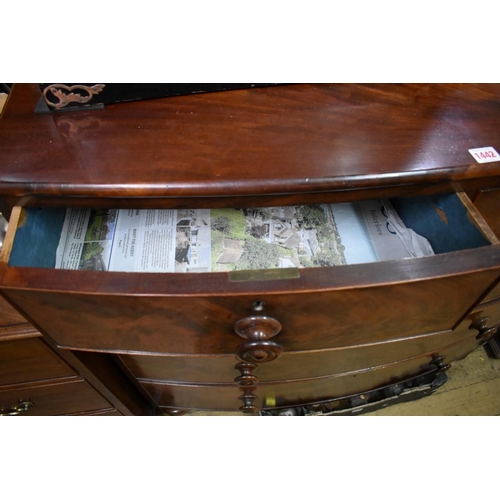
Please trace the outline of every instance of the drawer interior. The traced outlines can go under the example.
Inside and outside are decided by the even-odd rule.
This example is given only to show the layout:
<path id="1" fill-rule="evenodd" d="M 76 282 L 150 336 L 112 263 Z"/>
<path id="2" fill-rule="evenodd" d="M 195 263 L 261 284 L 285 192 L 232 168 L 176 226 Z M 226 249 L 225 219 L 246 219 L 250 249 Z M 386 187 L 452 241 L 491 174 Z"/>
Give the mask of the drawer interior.
<path id="1" fill-rule="evenodd" d="M 454 194 L 421 197 L 392 199 L 392 204 L 406 225 L 428 240 L 436 254 L 481 247 L 491 243 L 473 219 L 471 214 L 459 196 Z"/>
<path id="2" fill-rule="evenodd" d="M 498 241 L 476 210 L 464 193 L 453 193 L 411 198 L 398 198 L 390 200 L 397 213 L 406 226 L 428 240 L 435 254 L 439 254 L 485 246 Z M 22 221 L 17 226 L 10 254 L 4 257 L 12 267 L 54 268 L 56 264 L 56 256 L 66 212 L 65 208 L 29 208 L 25 209 Z"/>

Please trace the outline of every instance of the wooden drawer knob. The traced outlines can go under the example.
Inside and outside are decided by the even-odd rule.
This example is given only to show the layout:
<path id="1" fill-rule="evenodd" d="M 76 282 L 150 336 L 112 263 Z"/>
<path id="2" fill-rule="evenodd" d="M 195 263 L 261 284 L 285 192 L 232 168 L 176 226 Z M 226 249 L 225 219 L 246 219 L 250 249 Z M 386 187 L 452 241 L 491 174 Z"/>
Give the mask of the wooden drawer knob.
<path id="1" fill-rule="evenodd" d="M 239 408 L 241 412 L 249 413 L 255 412 L 259 409 L 255 404 L 257 397 L 253 392 L 259 382 L 258 378 L 253 373 L 257 367 L 257 363 L 269 362 L 278 358 L 283 352 L 283 348 L 276 342 L 269 340 L 280 332 L 282 328 L 281 322 L 271 317 L 265 316 L 250 316 L 237 321 L 234 325 L 234 329 L 236 333 L 247 341 L 239 345 L 236 350 L 236 355 L 242 362 L 238 363 L 234 368 L 240 372 L 240 376 L 236 377 L 234 381 L 242 388 L 243 393 L 239 398 L 244 404 Z"/>
<path id="2" fill-rule="evenodd" d="M 234 324 L 234 329 L 237 334 L 242 337 L 249 340 L 266 340 L 275 336 L 281 331 L 282 326 L 280 322 L 272 317 L 264 316 L 252 316 L 241 319 Z"/>
<path id="3" fill-rule="evenodd" d="M 435 355 L 434 355 L 433 359 L 430 363 L 431 367 L 435 369 L 436 373 L 443 373 L 449 370 L 451 366 L 450 364 L 446 363 L 444 363 L 445 357 L 437 354 Z"/>
<path id="4" fill-rule="evenodd" d="M 497 327 L 489 327 L 487 324 L 489 318 L 485 317 L 486 318 L 480 318 L 473 322 L 469 328 L 478 330 L 479 333 L 476 337 L 476 339 L 482 342 L 486 342 L 492 338 L 497 332 Z"/>
<path id="5" fill-rule="evenodd" d="M 235 323 L 234 328 L 235 332 L 240 336 L 249 340 L 238 346 L 236 353 L 237 357 L 245 362 L 260 363 L 272 361 L 278 358 L 283 352 L 283 348 L 276 342 L 269 340 L 280 332 L 282 327 L 280 322 L 272 317 L 264 316 L 251 316 L 240 320 Z"/>

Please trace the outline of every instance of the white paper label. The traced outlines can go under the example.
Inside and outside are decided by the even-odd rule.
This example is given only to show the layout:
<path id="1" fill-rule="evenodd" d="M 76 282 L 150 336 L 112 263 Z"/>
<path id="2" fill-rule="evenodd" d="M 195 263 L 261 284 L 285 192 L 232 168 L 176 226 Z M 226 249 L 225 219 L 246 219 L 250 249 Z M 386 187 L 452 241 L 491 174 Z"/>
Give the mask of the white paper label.
<path id="1" fill-rule="evenodd" d="M 468 149 L 470 153 L 478 163 L 486 163 L 491 162 L 500 161 L 500 156 L 498 152 L 492 147 L 481 147 L 483 148 Z"/>

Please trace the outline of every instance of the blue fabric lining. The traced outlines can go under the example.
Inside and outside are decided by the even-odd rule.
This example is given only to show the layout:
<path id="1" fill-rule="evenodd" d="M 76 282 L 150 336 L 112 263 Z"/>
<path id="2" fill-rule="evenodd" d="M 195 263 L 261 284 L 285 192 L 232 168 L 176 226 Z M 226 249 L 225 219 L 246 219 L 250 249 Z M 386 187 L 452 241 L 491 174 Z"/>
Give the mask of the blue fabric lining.
<path id="1" fill-rule="evenodd" d="M 419 234 L 427 239 L 436 254 L 490 245 L 488 241 L 481 232 L 468 218 L 468 211 L 456 194 L 445 194 L 432 196 L 391 199 L 390 201 L 405 224 Z"/>
<path id="2" fill-rule="evenodd" d="M 488 245 L 489 242 L 473 223 L 468 219 L 468 212 L 458 197 L 454 194 L 390 199 L 391 202 L 406 226 L 428 239 L 436 254 L 479 247 Z M 9 262 L 9 266 L 25 267 L 54 268 L 57 249 L 67 208 L 47 208 L 28 208 L 25 224 L 17 230 Z"/>
<path id="3" fill-rule="evenodd" d="M 25 267 L 54 268 L 57 248 L 60 238 L 66 211 L 66 208 L 28 208 L 26 220 L 23 226 L 17 229 L 15 238 L 9 261 L 9 266 Z"/>

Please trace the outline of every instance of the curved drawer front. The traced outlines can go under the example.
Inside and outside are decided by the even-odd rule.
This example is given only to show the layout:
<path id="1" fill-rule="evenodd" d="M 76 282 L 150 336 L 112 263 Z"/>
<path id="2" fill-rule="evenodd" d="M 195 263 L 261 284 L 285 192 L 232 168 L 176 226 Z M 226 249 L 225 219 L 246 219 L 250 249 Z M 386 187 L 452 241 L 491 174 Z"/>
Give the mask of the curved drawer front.
<path id="1" fill-rule="evenodd" d="M 50 210 L 23 210 L 16 206 L 0 258 L 0 282 L 3 294 L 61 347 L 118 353 L 199 354 L 236 354 L 246 360 L 255 354 L 262 355 L 260 331 L 263 316 L 267 333 L 275 338 L 264 338 L 267 352 L 275 356 L 285 352 L 348 347 L 454 329 L 495 285 L 500 277 L 500 244 L 463 192 L 437 199 L 412 199 L 400 207 L 415 227 L 429 234 L 438 255 L 354 265 L 289 270 L 267 269 L 249 272 L 177 273 L 137 273 L 55 270 L 44 252 L 46 235 L 52 242 L 55 222 Z M 252 318 L 259 315 L 258 325 Z"/>
<path id="2" fill-rule="evenodd" d="M 254 394 L 258 397 L 254 403 L 259 408 L 283 407 L 314 403 L 353 396 L 404 380 L 422 374 L 430 369 L 433 356 L 425 355 L 402 362 L 388 365 L 375 369 L 306 381 L 298 381 L 275 383 L 264 383 L 257 385 Z M 151 382 L 142 381 L 142 385 L 155 404 L 162 407 L 193 409 L 208 409 L 228 411 L 237 411 L 242 405 L 240 398 L 243 391 L 234 385 L 196 384 L 182 384 Z M 465 356 L 478 345 L 475 336 L 445 348 L 439 354 L 444 357 L 443 363 L 448 363 Z"/>
<path id="3" fill-rule="evenodd" d="M 321 351 L 284 353 L 280 358 L 270 363 L 262 363 L 254 373 L 261 382 L 294 380 L 328 376 L 378 367 L 428 353 L 438 354 L 441 349 L 456 342 L 475 336 L 477 331 L 469 329 L 467 323 L 455 331 L 443 332 L 412 338 L 367 345 Z M 233 380 L 240 374 L 234 366 L 240 361 L 234 356 L 168 356 L 122 355 L 119 357 L 134 377 L 141 380 L 201 383 L 226 383 Z"/>
<path id="4" fill-rule="evenodd" d="M 234 354 L 242 339 L 234 331 L 235 322 L 254 314 L 255 303 L 264 303 L 263 314 L 277 319 L 283 327 L 275 339 L 286 352 L 357 345 L 453 329 L 497 279 L 500 254 L 497 246 L 477 249 L 418 259 L 323 269 L 303 269 L 300 278 L 293 280 L 235 283 L 224 273 L 215 273 L 195 280 L 192 275 L 150 276 L 132 274 L 34 270 L 19 271 L 11 267 L 4 277 L 4 293 L 20 306 L 28 316 L 61 347 L 118 352 L 131 352 L 193 354 Z M 64 287 L 65 291 L 6 289 L 9 275 L 16 282 L 29 278 L 24 288 L 35 288 L 35 283 L 47 283 L 47 288 Z"/>

